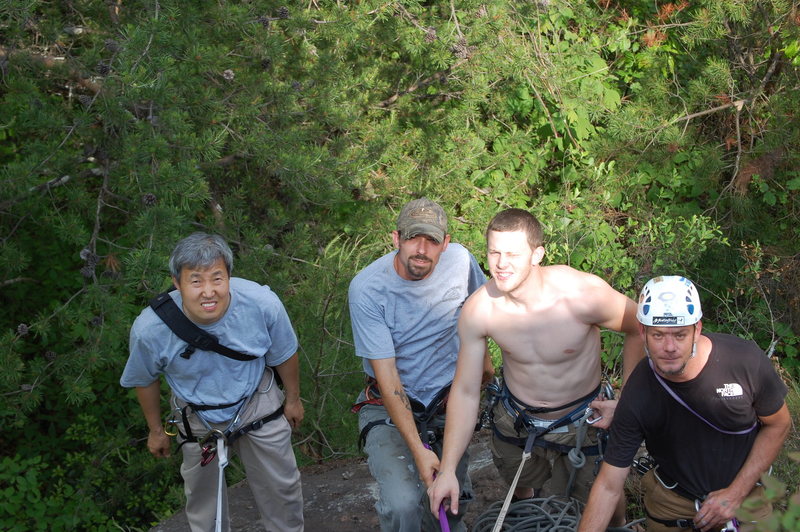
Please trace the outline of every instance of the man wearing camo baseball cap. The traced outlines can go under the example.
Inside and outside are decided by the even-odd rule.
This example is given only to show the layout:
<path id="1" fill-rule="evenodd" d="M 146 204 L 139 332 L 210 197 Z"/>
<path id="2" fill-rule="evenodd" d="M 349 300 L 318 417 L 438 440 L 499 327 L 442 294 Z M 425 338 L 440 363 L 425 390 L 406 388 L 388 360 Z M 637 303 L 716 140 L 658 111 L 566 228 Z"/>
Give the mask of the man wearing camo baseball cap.
<path id="1" fill-rule="evenodd" d="M 419 235 L 425 235 L 431 237 L 438 243 L 443 242 L 447 234 L 447 218 L 443 209 L 436 203 L 424 197 L 409 202 L 403 207 L 397 221 L 397 229 L 402 239 L 407 240 Z"/>
<path id="2" fill-rule="evenodd" d="M 426 490 L 438 468 L 445 419 L 443 404 L 454 376 L 459 344 L 456 325 L 462 303 L 487 280 L 474 257 L 464 246 L 451 242 L 447 229 L 447 217 L 442 207 L 430 199 L 423 197 L 409 202 L 401 209 L 392 238 L 396 250 L 378 259 L 356 275 L 350 284 L 349 305 L 357 356 L 362 358 L 367 383 L 352 410 L 359 413 L 360 442 L 367 454 L 370 470 L 378 483 L 380 494 L 376 507 L 383 531 L 404 532 L 440 529 L 429 509 Z M 471 498 L 471 487 L 467 474 L 468 458 L 466 454 L 457 467 L 464 500 Z M 447 517 L 452 530 L 465 530 L 460 515 Z M 484 367 L 486 381 L 492 377 L 493 370 L 487 349 Z"/>

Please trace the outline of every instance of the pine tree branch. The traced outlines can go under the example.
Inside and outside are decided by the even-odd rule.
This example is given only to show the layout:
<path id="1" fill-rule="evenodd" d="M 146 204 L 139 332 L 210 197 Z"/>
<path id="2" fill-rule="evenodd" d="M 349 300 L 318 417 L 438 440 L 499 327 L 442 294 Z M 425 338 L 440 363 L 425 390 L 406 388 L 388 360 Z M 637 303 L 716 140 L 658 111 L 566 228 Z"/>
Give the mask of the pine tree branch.
<path id="1" fill-rule="evenodd" d="M 3 287 L 20 282 L 38 282 L 36 279 L 28 277 L 18 277 L 16 278 L 8 279 L 0 282 L 0 287 Z"/>
<path id="2" fill-rule="evenodd" d="M 409 86 L 406 90 L 397 92 L 392 96 L 379 104 L 380 107 L 387 107 L 395 102 L 400 97 L 425 87 L 434 82 L 443 80 L 455 69 L 459 67 L 467 61 L 467 59 L 461 59 L 452 66 L 444 70 L 434 74 Z"/>
<path id="3" fill-rule="evenodd" d="M 67 64 L 67 58 L 63 56 L 56 56 L 43 54 L 27 50 L 16 50 L 6 47 L 0 46 L 0 64 L 8 61 L 13 57 L 27 56 L 33 62 L 49 70 L 53 70 L 61 67 Z M 79 86 L 95 94 L 101 90 L 102 85 L 84 75 L 79 69 L 68 67 L 68 77 Z"/>

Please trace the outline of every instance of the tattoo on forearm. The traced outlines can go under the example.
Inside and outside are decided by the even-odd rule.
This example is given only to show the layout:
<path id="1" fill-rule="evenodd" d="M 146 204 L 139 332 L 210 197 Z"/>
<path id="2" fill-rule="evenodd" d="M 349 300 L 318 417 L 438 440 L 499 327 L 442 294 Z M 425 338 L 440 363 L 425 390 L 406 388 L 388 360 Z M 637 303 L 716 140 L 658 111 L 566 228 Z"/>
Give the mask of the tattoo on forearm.
<path id="1" fill-rule="evenodd" d="M 398 389 L 400 390 L 395 390 L 394 393 L 401 401 L 406 408 L 406 409 L 410 411 L 412 410 L 409 399 L 403 389 Z"/>

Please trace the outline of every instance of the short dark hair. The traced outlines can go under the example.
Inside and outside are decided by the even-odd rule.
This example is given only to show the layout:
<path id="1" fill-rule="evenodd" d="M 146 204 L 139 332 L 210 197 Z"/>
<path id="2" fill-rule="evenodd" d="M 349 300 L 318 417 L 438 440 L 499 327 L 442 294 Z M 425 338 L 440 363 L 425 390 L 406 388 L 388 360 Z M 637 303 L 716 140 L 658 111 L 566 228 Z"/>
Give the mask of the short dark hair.
<path id="1" fill-rule="evenodd" d="M 514 231 L 524 231 L 531 249 L 535 249 L 543 245 L 544 236 L 542 226 L 535 216 L 523 209 L 515 208 L 511 208 L 497 213 L 489 223 L 486 232 L 487 239 L 491 231 L 503 232 Z"/>
<path id="2" fill-rule="evenodd" d="M 208 268 L 221 258 L 225 265 L 228 275 L 230 275 L 233 267 L 233 254 L 229 246 L 221 236 L 200 232 L 196 232 L 178 242 L 171 255 L 169 261 L 170 272 L 179 282 L 181 272 L 184 267 L 195 268 Z"/>

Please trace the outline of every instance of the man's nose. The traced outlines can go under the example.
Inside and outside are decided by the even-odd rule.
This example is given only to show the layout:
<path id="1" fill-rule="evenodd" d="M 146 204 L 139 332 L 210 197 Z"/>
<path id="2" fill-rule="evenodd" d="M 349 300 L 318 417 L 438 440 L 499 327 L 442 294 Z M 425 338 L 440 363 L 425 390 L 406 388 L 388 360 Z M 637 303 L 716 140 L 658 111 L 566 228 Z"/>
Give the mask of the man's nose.
<path id="1" fill-rule="evenodd" d="M 675 351 L 677 348 L 677 343 L 674 338 L 666 334 L 664 342 L 664 346 L 665 350 L 670 351 Z"/>

